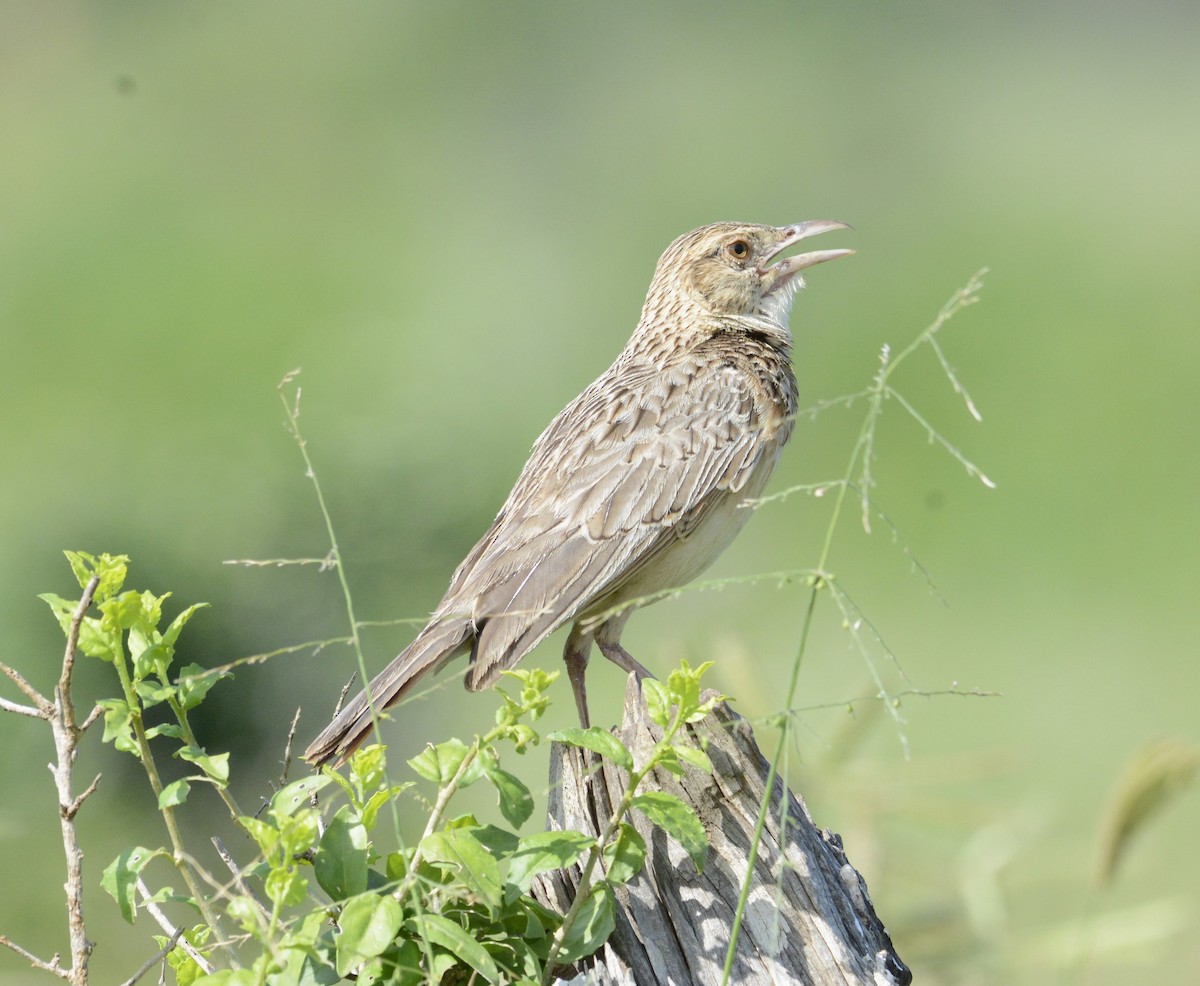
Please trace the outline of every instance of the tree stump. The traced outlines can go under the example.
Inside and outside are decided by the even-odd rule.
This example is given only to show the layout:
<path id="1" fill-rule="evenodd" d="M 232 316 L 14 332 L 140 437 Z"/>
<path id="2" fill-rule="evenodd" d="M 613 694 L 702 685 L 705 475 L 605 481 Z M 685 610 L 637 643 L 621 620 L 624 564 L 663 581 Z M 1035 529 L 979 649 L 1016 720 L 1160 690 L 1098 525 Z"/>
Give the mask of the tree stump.
<path id="1" fill-rule="evenodd" d="M 600 952 L 580 964 L 581 982 L 646 986 L 719 985 L 769 766 L 754 740 L 748 724 L 724 704 L 705 720 L 687 728 L 692 742 L 704 745 L 715 769 L 713 776 L 688 766 L 682 778 L 659 769 L 645 780 L 640 791 L 664 790 L 692 806 L 706 830 L 711 847 L 701 875 L 679 845 L 635 810 L 629 820 L 647 843 L 646 867 L 638 877 L 617 891 L 616 930 Z M 729 981 L 740 986 L 792 983 L 814 986 L 906 986 L 912 978 L 873 909 L 864 880 L 848 861 L 838 835 L 817 829 L 803 803 L 776 777 Z M 587 750 L 555 744 L 551 756 L 548 829 L 574 829 L 598 836 L 625 789 L 625 772 Z M 662 731 L 649 720 L 637 681 L 630 676 L 620 737 L 640 763 Z M 574 897 L 580 869 L 545 874 L 534 882 L 534 895 L 544 904 L 563 913 Z"/>

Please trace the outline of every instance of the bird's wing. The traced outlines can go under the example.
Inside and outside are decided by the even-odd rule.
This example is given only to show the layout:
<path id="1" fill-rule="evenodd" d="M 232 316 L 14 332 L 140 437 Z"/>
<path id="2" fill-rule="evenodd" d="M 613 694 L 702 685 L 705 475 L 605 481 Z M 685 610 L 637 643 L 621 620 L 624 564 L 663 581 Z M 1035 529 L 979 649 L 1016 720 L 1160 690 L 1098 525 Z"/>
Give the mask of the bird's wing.
<path id="1" fill-rule="evenodd" d="M 775 454 L 775 443 L 763 439 L 780 425 L 778 420 L 763 421 L 760 384 L 731 363 L 694 354 L 665 367 L 616 365 L 568 406 L 541 435 L 514 489 L 492 527 L 460 567 L 438 613 L 469 613 L 479 630 L 469 685 L 484 688 L 554 629 L 578 615 L 588 604 L 610 594 L 659 551 L 691 531 L 714 505 L 743 488 L 763 453 Z"/>

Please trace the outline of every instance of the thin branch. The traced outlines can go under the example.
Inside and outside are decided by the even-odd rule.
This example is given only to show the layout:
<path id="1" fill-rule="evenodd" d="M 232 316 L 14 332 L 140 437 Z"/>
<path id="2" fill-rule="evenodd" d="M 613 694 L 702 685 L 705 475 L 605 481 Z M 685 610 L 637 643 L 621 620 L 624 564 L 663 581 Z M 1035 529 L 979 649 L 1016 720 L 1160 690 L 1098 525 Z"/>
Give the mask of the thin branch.
<path id="1" fill-rule="evenodd" d="M 211 964 L 186 938 L 182 936 L 183 928 L 174 924 L 154 901 L 143 879 L 139 877 L 137 881 L 137 887 L 142 897 L 142 906 L 170 936 L 180 935 L 177 941 L 178 946 L 195 961 L 205 973 L 212 973 L 215 969 Z"/>
<path id="2" fill-rule="evenodd" d="M 310 651 L 314 654 L 319 653 L 327 647 L 336 644 L 353 644 L 353 638 L 346 636 L 305 642 L 287 646 L 237 659 L 222 665 L 214 666 L 196 674 L 180 676 L 178 682 L 186 681 L 233 670 L 242 666 L 259 664 L 280 656 L 306 651 Z"/>
<path id="3" fill-rule="evenodd" d="M 276 559 L 227 559 L 222 562 L 226 565 L 233 565 L 245 567 L 279 567 L 313 565 L 328 567 L 329 563 L 329 558 L 278 558 Z"/>
<path id="4" fill-rule="evenodd" d="M 279 783 L 280 788 L 286 785 L 292 758 L 293 745 L 301 713 L 301 707 L 298 706 L 294 714 L 289 730 L 286 741 L 283 759 L 283 767 Z"/>
<path id="5" fill-rule="evenodd" d="M 94 946 L 87 937 L 83 913 L 83 854 L 74 827 L 74 818 L 84 800 L 94 792 L 100 780 L 99 776 L 77 797 L 72 796 L 72 772 L 81 730 L 75 719 L 75 709 L 71 694 L 73 673 L 81 625 L 101 579 L 97 574 L 89 579 L 69 624 L 61 674 L 55 689 L 55 702 L 49 720 L 55 744 L 56 762 L 50 766 L 58 796 L 61 834 L 67 866 L 67 877 L 65 888 L 72 964 L 67 979 L 77 986 L 84 986 L 88 981 L 88 962 Z"/>
<path id="6" fill-rule="evenodd" d="M 862 704 L 914 697 L 927 699 L 948 696 L 968 698 L 996 698 L 1003 697 L 1003 692 L 978 688 L 964 689 L 953 686 L 949 688 L 929 690 L 917 688 L 910 688 L 891 693 L 876 692 L 875 694 L 865 695 L 805 706 L 797 706 L 786 711 L 789 716 L 797 718 L 807 713 L 837 709 L 842 710 L 852 709 L 856 703 Z M 752 722 L 774 720 L 773 716 L 750 721 Z"/>
<path id="7" fill-rule="evenodd" d="M 80 735 L 84 732 L 100 718 L 104 711 L 102 707 L 97 704 L 92 710 L 79 727 Z"/>
<path id="8" fill-rule="evenodd" d="M 157 964 L 165 959 L 182 937 L 184 929 L 180 926 L 169 938 L 165 945 L 145 962 L 131 977 L 124 981 L 123 986 L 133 986 L 144 975 Z"/>
<path id="9" fill-rule="evenodd" d="M 28 961 L 35 968 L 52 973 L 65 980 L 70 980 L 70 970 L 62 969 L 60 956 L 56 953 L 50 962 L 40 959 L 32 953 L 18 945 L 6 936 L 0 933 L 0 944 L 8 948 Z"/>
<path id="10" fill-rule="evenodd" d="M 425 616 L 398 618 L 383 620 L 358 620 L 357 625 L 360 629 L 369 628 L 408 626 L 424 627 L 429 621 L 429 614 Z"/>
<path id="11" fill-rule="evenodd" d="M 815 498 L 821 498 L 832 488 L 837 488 L 846 484 L 845 478 L 831 481 L 801 484 L 790 487 L 770 495 L 744 500 L 739 504 L 739 508 L 756 509 L 765 504 L 785 499 L 797 493 L 805 493 Z"/>
<path id="12" fill-rule="evenodd" d="M 43 719 L 47 717 L 40 710 L 31 706 L 27 706 L 12 702 L 6 699 L 0 698 L 0 710 L 27 716 L 34 718 Z"/>
<path id="13" fill-rule="evenodd" d="M 334 713 L 335 718 L 340 713 L 344 705 L 345 700 L 351 689 L 355 681 L 359 676 L 358 672 L 354 672 L 343 686 L 336 701 Z"/>
<path id="14" fill-rule="evenodd" d="M 211 841 L 218 854 L 232 875 L 234 885 L 239 892 L 254 902 L 259 908 L 264 918 L 269 918 L 271 912 L 258 898 L 250 887 L 246 884 L 242 870 L 219 836 L 212 836 Z"/>
<path id="15" fill-rule="evenodd" d="M 81 794 L 76 797 L 64 811 L 65 816 L 68 820 L 72 820 L 78 812 L 84 801 L 95 792 L 101 779 L 102 774 L 97 774 L 91 784 Z"/>
<path id="16" fill-rule="evenodd" d="M 41 717 L 46 718 L 52 714 L 53 707 L 49 700 L 43 696 L 15 669 L 0 661 L 0 670 L 32 701 L 39 711 Z"/>
<path id="17" fill-rule="evenodd" d="M 100 576 L 94 573 L 85 587 L 79 603 L 73 613 L 69 627 L 61 673 L 57 688 L 57 703 L 60 720 L 73 734 L 77 732 L 76 716 L 70 687 L 72 679 L 81 625 L 87 611 L 91 606 L 95 592 L 100 583 Z"/>

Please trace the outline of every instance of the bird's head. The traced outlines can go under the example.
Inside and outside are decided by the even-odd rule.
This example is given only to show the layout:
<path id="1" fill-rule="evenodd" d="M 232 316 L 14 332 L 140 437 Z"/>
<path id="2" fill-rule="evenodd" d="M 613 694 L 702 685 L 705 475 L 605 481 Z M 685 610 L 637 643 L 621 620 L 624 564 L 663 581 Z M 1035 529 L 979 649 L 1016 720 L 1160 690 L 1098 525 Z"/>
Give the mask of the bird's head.
<path id="1" fill-rule="evenodd" d="M 815 220 L 778 227 L 744 223 L 724 222 L 703 227 L 679 237 L 660 258 L 643 313 L 643 323 L 663 318 L 703 316 L 734 325 L 744 322 L 767 323 L 786 332 L 792 302 L 798 289 L 803 286 L 802 271 L 817 264 L 854 253 L 849 249 L 832 249 L 801 253 L 776 260 L 784 251 L 804 239 L 823 232 L 850 228 L 844 223 L 828 220 Z"/>

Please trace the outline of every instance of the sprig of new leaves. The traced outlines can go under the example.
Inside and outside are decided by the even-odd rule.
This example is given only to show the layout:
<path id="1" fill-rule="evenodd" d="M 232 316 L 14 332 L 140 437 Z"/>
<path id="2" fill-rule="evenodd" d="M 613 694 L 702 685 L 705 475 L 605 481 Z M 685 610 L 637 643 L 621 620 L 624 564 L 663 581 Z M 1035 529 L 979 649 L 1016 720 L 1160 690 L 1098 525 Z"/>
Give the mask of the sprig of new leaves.
<path id="1" fill-rule="evenodd" d="M 181 677 L 172 680 L 171 671 L 177 640 L 191 617 L 207 604 L 189 605 L 162 631 L 163 605 L 170 595 L 124 589 L 129 560 L 127 556 L 67 551 L 66 556 L 81 589 L 95 576 L 99 579 L 93 603 L 100 616 L 84 616 L 79 625 L 78 649 L 86 656 L 98 658 L 112 665 L 121 686 L 121 697 L 99 700 L 104 717 L 104 741 L 137 758 L 146 772 L 168 832 L 171 850 L 136 847 L 122 853 L 104 872 L 102 884 L 117 901 L 125 919 L 132 922 L 137 910 L 137 882 L 143 870 L 154 858 L 165 857 L 173 863 L 188 888 L 186 899 L 199 910 L 208 926 L 217 929 L 217 917 L 200 887 L 198 874 L 187 854 L 174 811 L 187 800 L 192 782 L 208 783 L 218 791 L 234 815 L 240 814 L 227 789 L 229 776 L 228 753 L 211 754 L 198 743 L 189 722 L 189 712 L 199 706 L 219 677 L 194 664 L 181 669 Z M 193 764 L 200 772 L 164 786 L 149 740 L 163 735 L 179 742 L 173 756 Z M 51 608 L 65 632 L 79 603 L 49 593 L 40 596 Z M 165 702 L 175 721 L 146 727 L 144 711 Z M 156 897 L 161 900 L 173 896 L 169 888 Z"/>
<path id="2" fill-rule="evenodd" d="M 189 720 L 219 677 L 195 665 L 174 669 L 175 649 L 183 629 L 200 606 L 188 606 L 163 629 L 164 595 L 125 589 L 128 557 L 69 552 L 67 557 L 81 586 L 95 580 L 95 612 L 79 619 L 79 651 L 113 665 L 121 697 L 102 700 L 106 741 L 142 762 L 168 831 L 170 848 L 130 847 L 105 870 L 102 881 L 128 921 L 165 901 L 186 902 L 199 912 L 202 923 L 159 939 L 180 986 L 292 986 L 354 978 L 358 983 L 439 984 L 450 973 L 482 982 L 545 986 L 560 968 L 593 954 L 614 930 L 614 888 L 636 876 L 645 862 L 646 845 L 628 818 L 639 811 L 679 842 L 700 869 L 708 852 L 704 829 L 690 808 L 669 793 L 638 791 L 655 768 L 679 774 L 689 765 L 711 772 L 708 756 L 685 740 L 682 727 L 706 717 L 721 697 L 701 697 L 699 680 L 710 664 L 694 669 L 685 663 L 664 682 L 642 682 L 649 713 L 663 735 L 638 761 L 620 739 L 599 728 L 561 730 L 544 738 L 596 751 L 628 774 L 626 789 L 599 837 L 569 830 L 517 834 L 534 812 L 534 797 L 522 781 L 501 765 L 504 756 L 523 753 L 543 740 L 534 725 L 547 709 L 554 674 L 534 669 L 507 672 L 516 690 L 500 689 L 494 728 L 467 743 L 455 738 L 430 746 L 407 762 L 418 778 L 435 786 L 424 830 L 416 845 L 387 850 L 378 839 L 398 837 L 401 800 L 417 782 L 392 783 L 381 745 L 357 751 L 342 772 L 329 769 L 282 787 L 256 817 L 243 816 L 228 794 L 229 755 L 209 753 L 196 742 Z M 195 863 L 176 821 L 194 783 L 207 783 L 220 793 L 255 850 L 255 860 L 222 886 Z M 565 915 L 553 912 L 530 895 L 535 877 L 563 867 L 578 867 L 581 873 L 576 899 Z M 494 788 L 503 825 L 449 812 L 456 793 L 482 780 Z M 163 785 L 153 751 L 164 740 L 177 743 L 173 754 L 198 768 L 185 780 Z M 188 886 L 185 895 L 145 887 L 150 862 L 170 859 Z M 44 598 L 67 629 L 80 603 L 47 594 Z M 334 788 L 343 798 L 324 822 L 315 795 Z M 147 727 L 145 712 L 157 704 L 169 707 L 173 721 Z"/>

